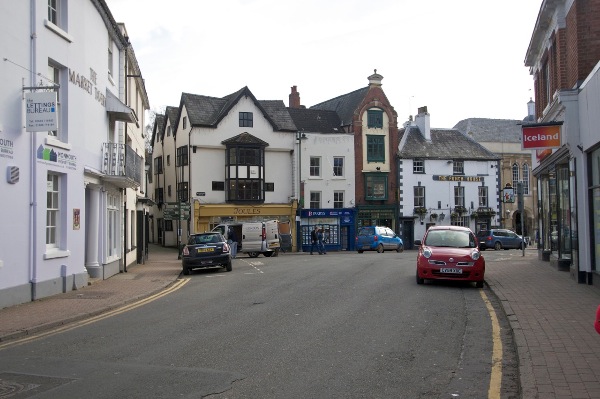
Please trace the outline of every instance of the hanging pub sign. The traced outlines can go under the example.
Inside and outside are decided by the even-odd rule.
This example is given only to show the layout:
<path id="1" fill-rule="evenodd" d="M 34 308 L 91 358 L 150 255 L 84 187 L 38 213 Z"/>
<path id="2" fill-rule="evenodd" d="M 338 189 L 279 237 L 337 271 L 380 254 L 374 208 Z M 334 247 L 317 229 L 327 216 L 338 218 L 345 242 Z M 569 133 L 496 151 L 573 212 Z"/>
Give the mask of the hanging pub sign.
<path id="1" fill-rule="evenodd" d="M 561 145 L 561 128 L 562 122 L 550 122 L 546 123 L 522 125 L 522 139 L 521 141 L 523 150 L 544 149 L 559 148 Z"/>
<path id="2" fill-rule="evenodd" d="M 36 92 L 26 93 L 25 97 L 26 105 L 26 131 L 30 132 L 49 131 L 53 131 L 58 129 L 57 124 L 57 94 L 54 90 L 49 92 Z"/>

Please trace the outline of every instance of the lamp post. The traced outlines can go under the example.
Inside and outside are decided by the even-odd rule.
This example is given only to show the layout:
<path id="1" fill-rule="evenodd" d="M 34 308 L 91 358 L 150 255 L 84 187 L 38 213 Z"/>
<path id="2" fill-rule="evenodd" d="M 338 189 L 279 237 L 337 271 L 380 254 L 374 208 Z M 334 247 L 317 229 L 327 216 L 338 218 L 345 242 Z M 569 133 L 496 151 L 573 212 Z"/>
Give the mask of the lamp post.
<path id="1" fill-rule="evenodd" d="M 298 144 L 298 187 L 297 185 L 298 193 L 297 192 L 298 198 L 297 219 L 296 228 L 297 234 L 298 252 L 302 252 L 302 243 L 301 220 L 301 210 L 303 207 L 304 202 L 303 199 L 301 171 L 302 171 L 301 166 L 302 155 L 301 152 L 302 145 L 302 141 L 308 139 L 305 133 L 298 131 L 296 133 L 296 141 Z"/>

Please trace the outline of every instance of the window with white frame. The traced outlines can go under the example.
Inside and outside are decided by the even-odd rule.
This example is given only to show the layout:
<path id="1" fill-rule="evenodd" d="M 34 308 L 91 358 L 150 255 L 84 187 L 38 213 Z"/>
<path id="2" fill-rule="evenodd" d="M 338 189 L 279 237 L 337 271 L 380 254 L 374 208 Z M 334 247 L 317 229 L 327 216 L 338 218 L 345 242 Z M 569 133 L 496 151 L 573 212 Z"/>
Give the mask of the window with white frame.
<path id="1" fill-rule="evenodd" d="M 484 186 L 479 186 L 478 189 L 478 206 L 481 207 L 488 207 L 488 187 Z"/>
<path id="2" fill-rule="evenodd" d="M 120 228 L 119 219 L 119 205 L 120 203 L 118 195 L 108 194 L 107 199 L 107 257 L 114 257 L 119 255 Z"/>
<path id="3" fill-rule="evenodd" d="M 54 24 L 58 26 L 59 26 L 59 8 L 60 0 L 48 0 L 48 20 Z"/>
<path id="4" fill-rule="evenodd" d="M 519 165 L 516 163 L 515 162 L 512 166 L 512 187 L 516 189 L 517 185 L 517 184 L 519 181 Z"/>
<path id="5" fill-rule="evenodd" d="M 337 209 L 342 208 L 344 208 L 344 191 L 334 191 L 334 200 L 333 207 Z"/>
<path id="6" fill-rule="evenodd" d="M 108 38 L 108 70 L 109 76 L 113 77 L 113 62 L 114 64 L 113 55 L 113 41 L 109 33 Z"/>
<path id="7" fill-rule="evenodd" d="M 321 175 L 321 157 L 310 157 L 310 177 L 320 177 Z"/>
<path id="8" fill-rule="evenodd" d="M 453 174 L 456 175 L 460 175 L 464 174 L 464 161 L 462 160 L 454 160 L 453 163 Z"/>
<path id="9" fill-rule="evenodd" d="M 333 160 L 333 176 L 338 177 L 343 177 L 344 175 L 344 157 L 334 157 Z"/>
<path id="10" fill-rule="evenodd" d="M 456 207 L 464 207 L 465 205 L 465 199 L 464 195 L 465 195 L 464 187 L 462 186 L 455 186 L 454 189 L 454 203 Z"/>
<path id="11" fill-rule="evenodd" d="M 61 103 L 62 97 L 61 93 L 65 90 L 61 85 L 62 81 L 61 76 L 63 73 L 63 68 L 49 61 L 48 66 L 48 75 L 47 77 L 50 81 L 50 83 L 55 85 L 58 87 L 56 91 L 57 99 L 56 107 L 57 125 L 57 130 L 49 131 L 47 135 L 60 139 L 62 127 L 61 118 L 62 115 L 61 110 L 62 108 Z"/>
<path id="12" fill-rule="evenodd" d="M 530 180 L 529 166 L 527 163 L 523 164 L 522 173 L 523 193 L 523 195 L 528 195 L 530 194 L 529 190 Z"/>
<path id="13" fill-rule="evenodd" d="M 413 161 L 413 173 L 418 174 L 420 174 L 425 173 L 424 164 L 424 160 L 420 159 L 416 159 L 414 160 Z"/>
<path id="14" fill-rule="evenodd" d="M 47 194 L 46 225 L 46 248 L 57 248 L 60 244 L 59 240 L 60 234 L 59 236 L 60 200 L 60 175 L 54 173 L 48 172 L 47 177 Z"/>
<path id="15" fill-rule="evenodd" d="M 414 186 L 414 207 L 425 207 L 425 187 L 423 186 Z"/>
<path id="16" fill-rule="evenodd" d="M 321 207 L 321 192 L 314 191 L 310 191 L 310 208 L 313 209 L 320 209 Z"/>

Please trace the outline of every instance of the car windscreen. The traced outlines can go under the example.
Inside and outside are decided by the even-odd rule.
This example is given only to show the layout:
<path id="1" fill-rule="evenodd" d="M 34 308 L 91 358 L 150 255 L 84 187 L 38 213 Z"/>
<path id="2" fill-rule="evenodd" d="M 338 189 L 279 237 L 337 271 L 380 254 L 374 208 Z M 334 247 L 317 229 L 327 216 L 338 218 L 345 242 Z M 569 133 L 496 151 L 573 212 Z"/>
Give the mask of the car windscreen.
<path id="1" fill-rule="evenodd" d="M 190 245 L 200 244 L 213 243 L 217 243 L 222 241 L 220 234 L 201 234 L 203 235 L 199 235 L 191 236 L 188 243 Z"/>
<path id="2" fill-rule="evenodd" d="M 364 227 L 362 228 L 361 228 L 358 234 L 360 236 L 364 236 L 373 235 L 375 234 L 374 229 L 373 227 Z"/>
<path id="3" fill-rule="evenodd" d="M 429 231 L 426 237 L 425 244 L 429 246 L 444 247 L 465 248 L 474 247 L 474 241 L 470 239 L 470 233 L 466 231 L 438 230 L 432 230 L 434 231 Z"/>

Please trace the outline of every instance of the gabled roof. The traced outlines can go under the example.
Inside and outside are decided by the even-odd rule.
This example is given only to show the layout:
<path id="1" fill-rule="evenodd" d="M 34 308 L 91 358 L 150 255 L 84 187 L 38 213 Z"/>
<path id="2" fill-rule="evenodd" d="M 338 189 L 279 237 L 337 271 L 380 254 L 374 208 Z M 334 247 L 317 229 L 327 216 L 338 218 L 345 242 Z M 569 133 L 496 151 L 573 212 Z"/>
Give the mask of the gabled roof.
<path id="1" fill-rule="evenodd" d="M 341 121 L 341 126 L 346 126 L 352 124 L 354 113 L 364 99 L 369 89 L 368 86 L 354 91 L 323 102 L 310 107 L 310 109 L 321 110 L 328 110 L 337 112 Z"/>
<path id="2" fill-rule="evenodd" d="M 256 145 L 260 146 L 265 147 L 269 145 L 268 143 L 254 136 L 247 132 L 243 132 L 243 133 L 228 139 L 221 142 L 224 145 L 252 145 L 256 146 Z"/>
<path id="3" fill-rule="evenodd" d="M 199 126 L 216 128 L 218 124 L 230 111 L 235 104 L 244 96 L 250 97 L 256 106 L 262 113 L 276 131 L 296 131 L 295 126 L 282 100 L 270 100 L 258 101 L 246 86 L 236 92 L 221 98 L 198 95 L 187 93 L 182 93 L 180 106 L 185 105 L 187 110 L 191 126 Z"/>
<path id="4" fill-rule="evenodd" d="M 295 125 L 299 131 L 315 133 L 343 133 L 344 131 L 341 126 L 341 122 L 338 114 L 334 111 L 316 109 L 296 108 L 288 108 L 288 111 Z"/>
<path id="5" fill-rule="evenodd" d="M 475 118 L 469 118 L 460 121 L 453 127 L 469 137 L 480 143 L 485 142 L 497 142 L 520 143 L 522 136 L 522 121 L 517 120 L 499 119 Z"/>
<path id="6" fill-rule="evenodd" d="M 163 114 L 155 114 L 155 116 L 152 134 L 151 145 L 153 147 L 156 140 L 156 135 L 159 135 L 161 142 L 163 138 L 162 135 L 164 131 L 165 117 Z"/>
<path id="7" fill-rule="evenodd" d="M 163 129 L 165 129 L 167 124 L 166 122 L 168 121 L 171 127 L 171 129 L 174 136 L 176 133 L 177 126 L 179 114 L 179 108 L 177 107 L 171 106 L 167 106 L 165 110 L 165 123 L 163 127 Z M 164 133 L 163 131 L 163 135 L 164 137 Z"/>
<path id="8" fill-rule="evenodd" d="M 427 141 L 417 126 L 409 126 L 399 131 L 402 137 L 401 144 L 398 154 L 399 158 L 408 159 L 420 158 L 427 159 L 443 159 L 482 160 L 498 160 L 499 157 L 485 148 L 477 142 L 463 134 L 459 130 L 449 129 L 431 129 L 431 141 Z"/>

